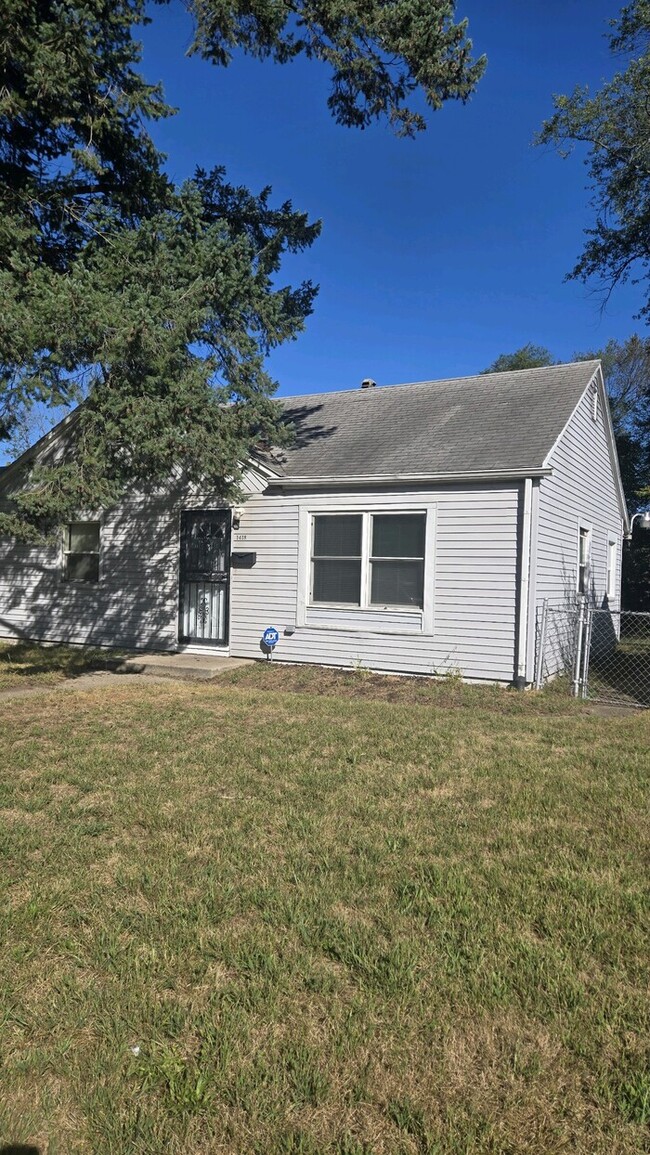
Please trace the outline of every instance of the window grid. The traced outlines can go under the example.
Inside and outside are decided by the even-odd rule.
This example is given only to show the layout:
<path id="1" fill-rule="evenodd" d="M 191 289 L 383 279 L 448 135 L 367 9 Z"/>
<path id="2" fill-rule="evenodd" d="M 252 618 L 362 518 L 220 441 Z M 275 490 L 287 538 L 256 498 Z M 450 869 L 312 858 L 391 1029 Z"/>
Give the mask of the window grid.
<path id="1" fill-rule="evenodd" d="M 424 610 L 424 577 L 427 516 L 426 511 L 403 511 L 395 512 L 333 513 L 311 514 L 310 604 L 315 605 L 337 604 L 364 609 L 395 608 Z M 391 519 L 421 523 L 421 552 L 417 554 L 374 554 L 375 519 Z M 415 573 L 416 596 L 406 600 L 399 600 L 399 592 L 396 598 L 373 598 L 373 564 L 379 566 L 383 563 L 392 564 L 395 570 L 401 563 L 412 569 L 419 566 L 419 573 Z M 317 538 L 323 537 L 322 524 L 326 519 L 361 520 L 361 554 L 327 554 L 318 552 Z M 359 594 L 357 600 L 318 597 L 324 587 L 320 574 L 322 562 L 359 563 Z M 395 589 L 399 589 L 401 583 L 398 579 Z"/>
<path id="2" fill-rule="evenodd" d="M 63 576 L 65 581 L 86 582 L 95 583 L 99 581 L 100 527 L 100 522 L 72 522 L 65 526 L 63 548 L 63 559 L 64 563 Z"/>

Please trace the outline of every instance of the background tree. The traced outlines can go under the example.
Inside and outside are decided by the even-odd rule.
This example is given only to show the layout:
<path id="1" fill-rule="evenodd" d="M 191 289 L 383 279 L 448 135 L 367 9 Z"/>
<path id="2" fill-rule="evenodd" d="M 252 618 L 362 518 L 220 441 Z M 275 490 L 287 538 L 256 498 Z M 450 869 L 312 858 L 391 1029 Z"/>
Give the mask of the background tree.
<path id="1" fill-rule="evenodd" d="M 0 514 L 0 529 L 27 536 L 69 518 L 76 510 L 97 508 L 113 501 L 131 480 L 161 481 L 173 466 L 225 489 L 236 485 L 238 464 L 260 445 L 286 436 L 272 395 L 276 386 L 263 368 L 267 350 L 299 333 L 314 304 L 315 286 L 277 287 L 283 254 L 310 246 L 320 229 L 288 203 L 272 208 L 269 188 L 256 195 L 228 183 L 222 169 L 198 173 L 180 189 L 171 185 L 146 124 L 172 114 L 159 87 L 147 84 L 138 71 L 141 51 L 132 31 L 147 20 L 144 0 L 79 0 L 75 2 L 3 0 L 0 48 L 0 256 L 0 433 L 23 428 L 35 406 L 67 407 L 86 399 L 69 431 L 70 443 L 65 462 L 35 469 L 11 511 Z M 473 62 L 465 22 L 454 23 L 454 0 L 319 0 L 277 5 L 274 0 L 189 0 L 195 25 L 194 52 L 226 65 L 236 48 L 282 62 L 302 53 L 331 65 L 330 109 L 339 123 L 361 127 L 384 115 L 401 135 L 423 128 L 423 117 L 407 103 L 417 89 L 433 110 L 449 99 L 466 100 L 483 72 L 484 59 Z"/>
<path id="2" fill-rule="evenodd" d="M 576 354 L 575 360 L 597 358 L 601 360 L 608 393 L 624 490 L 629 511 L 633 512 L 650 507 L 650 339 L 634 335 L 623 342 L 611 340 L 600 350 Z M 650 534 L 636 522 L 633 541 L 624 551 L 622 604 L 628 609 L 650 611 Z"/>
<path id="3" fill-rule="evenodd" d="M 548 366 L 557 363 L 550 352 L 545 346 L 528 343 L 512 353 L 501 353 L 490 366 L 481 372 L 485 374 L 519 370 Z"/>
<path id="4" fill-rule="evenodd" d="M 631 277 L 638 283 L 645 282 L 645 298 L 639 314 L 647 319 L 650 315 L 650 164 L 650 0 L 633 0 L 612 23 L 611 52 L 627 62 L 593 97 L 586 88 L 577 88 L 570 96 L 562 95 L 554 97 L 555 113 L 543 126 L 537 138 L 539 144 L 555 144 L 565 157 L 577 146 L 586 146 L 586 163 L 591 184 L 595 223 L 586 231 L 587 239 L 583 252 L 569 276 L 584 281 L 596 276 L 608 294 L 620 283 Z"/>
<path id="5" fill-rule="evenodd" d="M 643 338 L 635 334 L 623 342 L 609 340 L 603 348 L 574 354 L 573 361 L 601 359 L 610 406 L 624 491 L 628 507 L 631 512 L 650 506 L 650 338 Z M 623 603 L 626 608 L 650 610 L 650 534 L 636 524 L 632 545 L 624 550 L 623 583 Z M 484 373 L 495 372 L 557 364 L 557 359 L 544 347 L 529 343 L 511 354 L 501 354 Z"/>
<path id="6" fill-rule="evenodd" d="M 610 340 L 603 348 L 575 354 L 575 360 L 601 359 L 607 389 L 626 498 L 631 511 L 636 511 L 646 500 L 646 490 L 650 485 L 650 339 L 635 335 L 622 342 Z"/>

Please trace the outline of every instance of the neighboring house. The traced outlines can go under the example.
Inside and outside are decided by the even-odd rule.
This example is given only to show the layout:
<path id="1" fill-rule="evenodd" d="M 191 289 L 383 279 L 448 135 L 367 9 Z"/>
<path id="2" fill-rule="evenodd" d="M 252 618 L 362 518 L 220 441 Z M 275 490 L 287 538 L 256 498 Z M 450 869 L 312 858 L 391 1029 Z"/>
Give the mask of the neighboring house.
<path id="1" fill-rule="evenodd" d="M 220 508 L 209 493 L 173 482 L 161 492 L 127 494 L 117 507 L 62 528 L 60 544 L 40 548 L 0 542 L 0 636 L 162 650 L 206 645 L 238 656 L 261 657 L 261 633 L 271 625 L 281 632 L 275 659 L 427 675 L 459 672 L 466 678 L 522 684 L 533 681 L 538 610 L 543 599 L 571 605 L 582 592 L 597 604 L 619 608 L 622 542 L 627 516 L 600 362 L 592 361 L 530 370 L 389 387 L 373 387 L 287 399 L 282 403 L 297 432 L 295 445 L 283 455 L 252 463 L 245 476 L 246 500 L 236 509 Z M 8 500 L 32 458 L 57 452 L 66 432 L 64 423 L 3 473 L 0 489 Z"/>

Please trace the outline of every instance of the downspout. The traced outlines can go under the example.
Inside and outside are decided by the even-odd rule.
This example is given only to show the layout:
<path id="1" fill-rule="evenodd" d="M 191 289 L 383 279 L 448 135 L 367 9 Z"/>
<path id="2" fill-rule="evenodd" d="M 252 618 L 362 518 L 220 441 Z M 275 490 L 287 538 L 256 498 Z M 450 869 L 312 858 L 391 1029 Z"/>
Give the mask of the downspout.
<path id="1" fill-rule="evenodd" d="M 522 522 L 518 633 L 517 646 L 517 676 L 514 683 L 518 689 L 524 689 L 527 681 L 527 646 L 529 607 L 532 506 L 532 478 L 526 478 L 524 482 Z"/>

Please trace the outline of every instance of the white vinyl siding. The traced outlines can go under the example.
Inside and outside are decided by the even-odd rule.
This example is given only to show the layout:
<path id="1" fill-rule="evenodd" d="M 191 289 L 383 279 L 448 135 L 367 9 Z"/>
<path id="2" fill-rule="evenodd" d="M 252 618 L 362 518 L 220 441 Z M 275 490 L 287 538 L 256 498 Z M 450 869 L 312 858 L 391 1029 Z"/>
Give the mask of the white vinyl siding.
<path id="1" fill-rule="evenodd" d="M 548 459 L 554 474 L 542 479 L 539 486 L 536 564 L 535 623 L 539 627 L 541 603 L 546 598 L 551 608 L 573 610 L 580 595 L 580 528 L 589 530 L 589 554 L 587 599 L 594 606 L 619 610 L 622 555 L 622 516 L 618 500 L 615 474 L 608 443 L 602 399 L 598 407 L 598 421 L 593 420 L 594 408 L 593 391 L 587 390 L 568 425 Z M 571 633 L 573 618 L 555 614 L 550 617 L 547 672 L 551 674 L 562 667 L 564 662 L 562 637 Z"/>
<path id="2" fill-rule="evenodd" d="M 181 510 L 188 508 L 217 508 L 221 502 L 212 494 L 172 483 L 156 493 L 132 492 L 101 519 L 101 581 L 95 582 L 64 580 L 60 544 L 41 546 L 21 545 L 0 537 L 0 637 L 4 637 L 174 651 L 179 645 L 179 575 Z M 257 475 L 246 475 L 245 488 L 255 491 L 261 489 Z"/>
<path id="3" fill-rule="evenodd" d="M 521 486 L 506 483 L 450 485 L 398 492 L 382 489 L 336 495 L 262 493 L 259 486 L 243 504 L 240 525 L 232 534 L 232 550 L 257 554 L 253 568 L 231 570 L 230 607 L 230 653 L 236 656 L 259 658 L 262 632 L 271 625 L 281 630 L 274 660 L 315 663 L 351 668 L 356 664 L 387 671 L 431 675 L 458 671 L 470 679 L 511 682 L 516 662 L 517 545 Z M 217 507 L 209 494 L 174 487 L 152 494 L 133 493 L 101 519 L 102 580 L 98 583 L 61 581 L 61 547 L 29 547 L 0 542 L 0 634 L 4 636 L 164 650 L 177 649 L 179 621 L 179 537 L 181 509 Z M 420 512 L 427 517 L 424 608 L 366 606 L 308 606 L 309 517 L 334 507 L 354 514 Z M 305 617 L 298 621 L 301 600 Z"/>
<path id="4" fill-rule="evenodd" d="M 257 563 L 251 570 L 233 570 L 231 592 L 231 654 L 259 658 L 261 633 L 268 625 L 280 629 L 280 640 L 274 652 L 274 660 L 318 663 L 349 668 L 359 663 L 375 669 L 430 675 L 459 670 L 468 678 L 511 681 L 514 675 L 519 487 L 507 483 L 482 486 L 463 485 L 398 492 L 383 491 L 330 495 L 270 493 L 253 497 L 244 505 L 239 536 L 232 548 L 256 551 Z M 424 609 L 309 605 L 310 528 L 313 515 L 330 513 L 335 506 L 340 513 L 427 512 Z"/>
<path id="5" fill-rule="evenodd" d="M 590 575 L 589 596 L 597 607 L 605 600 L 609 544 L 614 538 L 617 542 L 613 591 L 610 602 L 620 609 L 620 583 L 622 522 L 602 411 L 598 423 L 593 420 L 593 394 L 588 389 L 572 419 L 548 460 L 554 474 L 540 481 L 536 568 L 536 601 L 538 606 L 546 597 L 551 605 L 574 605 L 577 594 L 578 539 L 579 525 L 590 529 Z"/>

